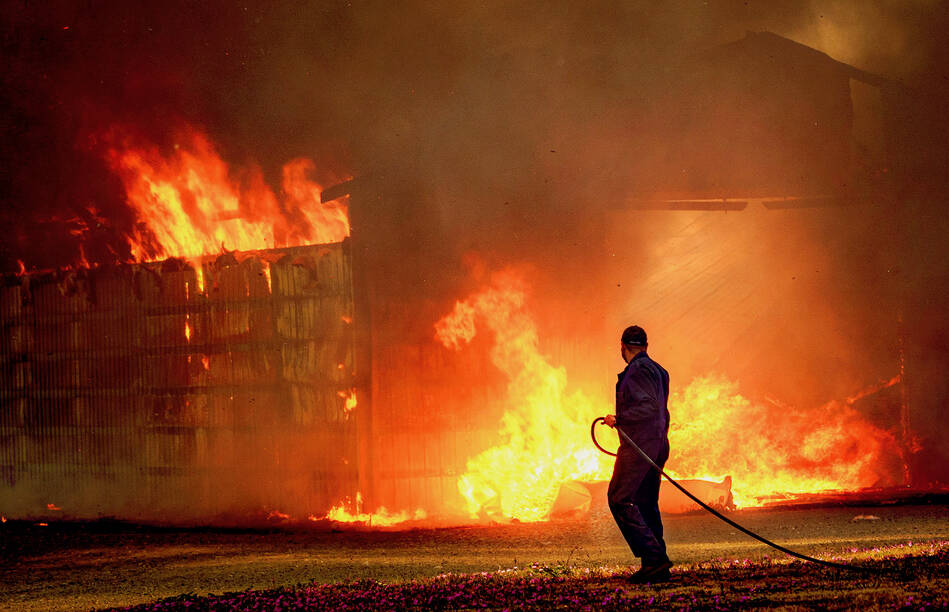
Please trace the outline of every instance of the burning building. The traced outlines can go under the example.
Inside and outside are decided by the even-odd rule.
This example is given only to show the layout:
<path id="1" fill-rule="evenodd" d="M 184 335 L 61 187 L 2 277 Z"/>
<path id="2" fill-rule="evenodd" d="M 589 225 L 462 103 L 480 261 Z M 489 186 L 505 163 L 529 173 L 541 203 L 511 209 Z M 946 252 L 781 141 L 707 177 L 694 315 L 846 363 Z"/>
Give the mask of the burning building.
<path id="1" fill-rule="evenodd" d="M 0 509 L 6 516 L 116 516 L 135 520 L 234 521 L 258 516 L 385 521 L 418 516 L 537 520 L 584 503 L 584 484 L 609 478 L 610 462 L 588 443 L 589 421 L 611 411 L 608 384 L 615 333 L 634 317 L 648 328 L 658 356 L 674 373 L 672 474 L 703 480 L 722 505 L 754 505 L 816 491 L 931 484 L 944 447 L 924 440 L 945 399 L 932 351 L 920 349 L 938 324 L 916 325 L 912 313 L 923 313 L 920 284 L 892 276 L 897 247 L 875 248 L 878 227 L 897 203 L 924 197 L 910 188 L 918 160 L 904 150 L 915 120 L 905 109 L 905 89 L 779 36 L 760 32 L 699 55 L 666 73 L 649 103 L 634 108 L 635 127 L 617 134 L 638 156 L 616 178 L 598 185 L 616 201 L 584 217 L 609 217 L 611 228 L 579 247 L 570 232 L 537 238 L 543 257 L 520 266 L 513 256 L 464 256 L 424 238 L 399 167 L 380 169 L 324 189 L 311 181 L 315 164 L 299 157 L 281 166 L 273 190 L 258 167 L 228 168 L 205 135 L 188 128 L 163 145 L 152 144 L 117 126 L 96 134 L 92 147 L 122 189 L 136 220 L 127 232 L 132 262 L 7 275 L 0 296 L 3 331 L 0 430 Z M 561 246 L 581 263 L 538 273 Z M 466 217 L 456 242 L 477 244 L 478 228 Z M 876 286 L 880 308 L 860 308 L 864 285 Z M 82 218 L 109 224 L 94 209 Z M 631 243 L 646 246 L 632 255 L 621 252 Z"/>
<path id="2" fill-rule="evenodd" d="M 324 514 L 343 499 L 356 497 L 360 484 L 357 408 L 361 352 L 353 321 L 356 315 L 345 203 L 320 205 L 304 175 L 306 159 L 285 165 L 284 204 L 279 209 L 274 195 L 253 176 L 242 188 L 230 183 L 223 163 L 202 134 L 182 133 L 182 144 L 170 155 L 117 138 L 107 152 L 108 161 L 126 180 L 129 203 L 138 207 L 141 223 L 132 249 L 140 263 L 78 267 L 45 273 L 23 273 L 6 277 L 2 290 L 3 348 L 3 458 L 4 514 L 12 516 L 34 516 L 40 508 L 63 508 L 69 517 L 111 516 L 149 520 L 233 520 L 271 511 Z M 231 251 L 209 257 L 222 244 L 265 247 L 275 241 L 314 245 Z"/>

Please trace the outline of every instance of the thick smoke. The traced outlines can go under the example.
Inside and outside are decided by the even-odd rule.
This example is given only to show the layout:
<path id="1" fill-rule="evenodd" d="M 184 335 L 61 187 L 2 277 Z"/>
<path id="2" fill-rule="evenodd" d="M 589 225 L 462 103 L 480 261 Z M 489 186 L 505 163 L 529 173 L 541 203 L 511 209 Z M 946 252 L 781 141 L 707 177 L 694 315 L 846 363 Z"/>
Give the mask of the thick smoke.
<path id="1" fill-rule="evenodd" d="M 105 261 L 127 251 L 120 234 L 130 223 L 119 184 L 107 171 L 95 147 L 95 136 L 117 120 L 135 124 L 156 142 L 169 146 L 170 126 L 186 120 L 210 130 L 232 162 L 257 159 L 275 180 L 281 163 L 297 155 L 315 158 L 328 177 L 383 173 L 388 191 L 415 194 L 386 202 L 395 235 L 419 235 L 435 256 L 475 250 L 521 255 L 569 241 L 573 227 L 594 224 L 595 211 L 622 204 L 638 159 L 647 156 L 636 135 L 649 101 L 672 86 L 667 77 L 680 61 L 752 30 L 770 30 L 842 55 L 845 61 L 892 76 L 915 75 L 937 66 L 936 21 L 946 16 L 927 4 L 890 3 L 865 11 L 862 3 L 831 3 L 827 11 L 801 3 L 648 3 L 545 3 L 434 5 L 427 3 L 283 3 L 244 7 L 226 3 L 175 3 L 152 7 L 56 2 L 51 4 L 7 3 L 3 18 L 5 48 L 3 164 L 6 188 L 3 223 L 14 235 L 2 253 L 4 269 L 14 270 L 17 258 L 31 266 L 54 267 L 75 259 L 78 240 L 53 248 L 33 247 L 29 228 L 39 226 L 45 234 L 76 216 L 90 226 L 98 248 L 88 258 Z M 112 227 L 104 228 L 86 212 L 90 205 L 103 212 Z M 580 232 L 584 252 L 596 247 Z"/>

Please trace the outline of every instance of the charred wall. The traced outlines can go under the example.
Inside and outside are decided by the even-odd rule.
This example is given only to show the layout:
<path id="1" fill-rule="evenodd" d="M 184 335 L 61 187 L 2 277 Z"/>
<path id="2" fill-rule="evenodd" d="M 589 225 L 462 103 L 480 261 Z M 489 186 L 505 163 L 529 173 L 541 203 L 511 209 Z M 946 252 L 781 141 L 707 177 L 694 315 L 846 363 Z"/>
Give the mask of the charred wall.
<path id="1" fill-rule="evenodd" d="M 78 518 L 108 516 L 140 520 L 196 521 L 241 520 L 267 510 L 319 516 L 346 497 L 353 497 L 358 487 L 357 411 L 347 411 L 347 398 L 357 392 L 353 286 L 348 243 L 228 254 L 196 264 L 176 261 L 4 277 L 0 298 L 3 340 L 0 356 L 0 512 L 8 517 L 35 517 L 53 514 Z"/>

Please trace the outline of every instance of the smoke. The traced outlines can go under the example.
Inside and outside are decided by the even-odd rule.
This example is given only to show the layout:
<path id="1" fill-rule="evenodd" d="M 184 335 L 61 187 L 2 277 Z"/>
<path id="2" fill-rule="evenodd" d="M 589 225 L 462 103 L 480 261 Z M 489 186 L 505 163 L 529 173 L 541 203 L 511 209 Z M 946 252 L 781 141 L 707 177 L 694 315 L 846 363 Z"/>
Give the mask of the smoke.
<path id="1" fill-rule="evenodd" d="M 945 72 L 945 65 L 939 60 L 946 55 L 935 34 L 946 16 L 946 6 L 935 0 L 916 0 L 909 2 L 890 0 L 868 4 L 837 0 L 829 2 L 811 2 L 806 22 L 799 28 L 788 32 L 792 38 L 821 50 L 840 61 L 895 78 L 914 80 L 926 77 L 924 73 L 934 71 Z"/>
<path id="2" fill-rule="evenodd" d="M 387 189 L 417 192 L 408 201 L 387 201 L 399 235 L 416 232 L 440 254 L 448 242 L 450 256 L 472 250 L 533 255 L 551 242 L 565 242 L 564 226 L 624 200 L 623 187 L 650 145 L 637 137 L 648 102 L 670 86 L 667 75 L 684 58 L 743 36 L 746 30 L 768 30 L 787 35 L 869 70 L 926 66 L 937 44 L 924 36 L 937 9 L 931 3 L 875 5 L 838 2 L 823 8 L 805 3 L 681 2 L 664 4 L 601 2 L 583 4 L 538 2 L 437 5 L 429 3 L 277 3 L 245 8 L 227 3 L 173 3 L 159 7 L 55 2 L 40 8 L 13 2 L 4 7 L 3 28 L 11 61 L 4 73 L 6 122 L 3 153 L 9 188 L 3 224 L 21 237 L 2 254 L 4 269 L 14 270 L 16 258 L 36 266 L 56 267 L 70 254 L 30 248 L 22 212 L 35 224 L 66 212 L 82 216 L 91 202 L 114 222 L 115 232 L 96 237 L 124 255 L 121 233 L 132 222 L 119 184 L 109 173 L 88 140 L 119 119 L 138 126 L 155 142 L 168 144 L 172 126 L 187 121 L 209 130 L 231 162 L 258 161 L 274 184 L 279 184 L 279 167 L 286 159 L 303 156 L 316 159 L 323 179 L 384 173 Z M 104 261 L 115 256 L 104 249 L 91 255 Z"/>

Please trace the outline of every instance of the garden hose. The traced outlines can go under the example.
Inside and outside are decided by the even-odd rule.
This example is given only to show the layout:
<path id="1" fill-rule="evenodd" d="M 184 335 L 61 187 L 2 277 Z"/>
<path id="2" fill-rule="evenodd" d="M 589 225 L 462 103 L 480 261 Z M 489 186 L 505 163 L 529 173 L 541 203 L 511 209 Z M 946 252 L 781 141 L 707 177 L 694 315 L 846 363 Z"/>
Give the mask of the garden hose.
<path id="1" fill-rule="evenodd" d="M 654 468 L 668 481 L 693 501 L 712 514 L 745 534 L 765 544 L 786 554 L 799 559 L 838 569 L 867 572 L 875 572 L 875 569 L 826 561 L 805 555 L 786 548 L 751 531 L 725 516 L 695 496 L 667 474 L 617 425 L 615 428 L 619 434 L 648 464 Z M 597 417 L 591 425 L 591 436 L 594 444 L 600 451 L 615 457 L 616 453 L 611 452 L 601 446 L 596 439 L 595 428 L 599 422 L 605 422 L 604 417 Z"/>

